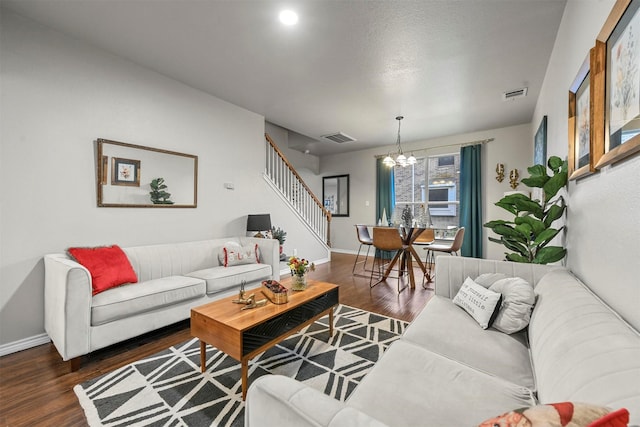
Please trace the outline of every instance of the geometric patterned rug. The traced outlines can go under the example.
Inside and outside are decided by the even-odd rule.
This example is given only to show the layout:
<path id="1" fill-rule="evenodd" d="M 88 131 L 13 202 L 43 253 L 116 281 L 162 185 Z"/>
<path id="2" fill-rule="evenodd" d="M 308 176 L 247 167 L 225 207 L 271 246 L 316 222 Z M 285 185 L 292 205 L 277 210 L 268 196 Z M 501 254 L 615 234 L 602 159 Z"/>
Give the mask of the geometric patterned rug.
<path id="1" fill-rule="evenodd" d="M 241 382 L 240 363 L 211 346 L 207 346 L 207 371 L 201 374 L 199 340 L 195 338 L 76 386 L 74 389 L 91 427 L 104 426 L 244 426 L 244 403 L 241 398 Z M 249 384 L 261 375 L 280 374 L 294 378 L 341 401 L 347 398 L 391 343 L 403 333 L 409 323 L 340 304 L 334 313 L 334 335 L 329 341 L 328 330 L 328 315 L 249 361 Z"/>

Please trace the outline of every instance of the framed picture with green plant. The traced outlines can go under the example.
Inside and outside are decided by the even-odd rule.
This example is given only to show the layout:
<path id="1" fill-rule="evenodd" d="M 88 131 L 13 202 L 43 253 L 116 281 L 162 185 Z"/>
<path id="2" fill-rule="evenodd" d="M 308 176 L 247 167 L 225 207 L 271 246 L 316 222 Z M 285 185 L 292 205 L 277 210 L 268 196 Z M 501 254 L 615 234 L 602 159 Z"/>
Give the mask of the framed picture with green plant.
<path id="1" fill-rule="evenodd" d="M 487 222 L 483 225 L 491 230 L 500 237 L 489 237 L 490 241 L 502 244 L 511 252 L 505 252 L 506 260 L 524 263 L 546 264 L 561 261 L 566 255 L 566 248 L 559 246 L 548 246 L 551 242 L 565 227 L 554 228 L 554 222 L 562 217 L 566 209 L 565 199 L 559 191 L 566 187 L 568 178 L 567 162 L 556 156 L 551 156 L 546 164 L 552 172 L 551 176 L 547 174 L 547 167 L 540 165 L 535 165 L 528 168 L 530 176 L 520 181 L 528 187 L 542 189 L 542 198 L 533 200 L 528 196 L 521 193 L 515 193 L 506 196 L 494 204 L 515 215 L 514 220 L 496 220 Z"/>

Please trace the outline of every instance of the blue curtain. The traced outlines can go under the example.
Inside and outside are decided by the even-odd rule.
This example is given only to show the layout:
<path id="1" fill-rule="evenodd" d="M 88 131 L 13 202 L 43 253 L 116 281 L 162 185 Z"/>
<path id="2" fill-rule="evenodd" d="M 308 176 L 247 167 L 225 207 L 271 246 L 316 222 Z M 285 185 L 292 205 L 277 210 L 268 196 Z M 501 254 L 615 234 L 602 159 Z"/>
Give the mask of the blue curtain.
<path id="1" fill-rule="evenodd" d="M 383 159 L 376 159 L 376 214 L 375 223 L 383 217 L 383 209 L 385 210 L 387 219 L 390 220 L 395 204 L 395 193 L 393 168 L 388 167 L 383 164 Z M 389 259 L 393 258 L 394 252 L 382 251 L 382 254 L 377 255 L 385 259 Z"/>
<path id="2" fill-rule="evenodd" d="M 461 250 L 462 256 L 482 258 L 483 237 L 482 214 L 482 195 L 481 162 L 482 144 L 461 147 L 460 160 L 460 226 L 465 228 L 465 232 L 463 244 Z"/>
<path id="3" fill-rule="evenodd" d="M 395 204 L 395 193 L 393 168 L 388 167 L 383 164 L 382 159 L 376 159 L 376 216 L 375 220 L 377 225 L 377 220 L 382 218 L 383 212 L 383 208 L 386 213 L 386 217 L 390 220 Z"/>

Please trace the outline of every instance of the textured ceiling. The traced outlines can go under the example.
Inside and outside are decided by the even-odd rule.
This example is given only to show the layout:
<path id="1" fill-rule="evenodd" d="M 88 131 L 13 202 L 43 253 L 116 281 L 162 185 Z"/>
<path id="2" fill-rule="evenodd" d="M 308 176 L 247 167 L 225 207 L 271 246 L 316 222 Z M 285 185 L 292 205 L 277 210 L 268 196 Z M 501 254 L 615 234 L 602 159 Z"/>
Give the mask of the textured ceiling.
<path id="1" fill-rule="evenodd" d="M 402 138 L 404 142 L 528 123 L 531 119 L 565 5 L 565 0 L 509 0 L 335 1 L 307 0 L 285 1 L 127 0 L 2 0 L 2 6 L 263 116 L 271 122 L 311 138 L 307 140 L 298 138 L 298 149 L 320 155 L 394 144 L 397 131 L 396 115 L 403 114 Z M 301 19 L 296 27 L 283 27 L 277 20 L 278 11 L 286 6 L 297 11 Z M 341 144 L 318 139 L 322 135 L 340 131 L 358 140 Z M 528 86 L 528 97 L 506 102 L 502 101 L 502 92 Z"/>

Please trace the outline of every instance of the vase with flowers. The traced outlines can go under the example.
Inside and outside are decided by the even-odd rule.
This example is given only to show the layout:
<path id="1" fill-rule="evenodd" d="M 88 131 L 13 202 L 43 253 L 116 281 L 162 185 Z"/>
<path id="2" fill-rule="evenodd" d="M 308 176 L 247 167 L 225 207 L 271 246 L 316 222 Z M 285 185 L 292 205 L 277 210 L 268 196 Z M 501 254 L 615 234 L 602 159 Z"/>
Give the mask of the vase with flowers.
<path id="1" fill-rule="evenodd" d="M 315 270 L 315 263 L 309 263 L 309 261 L 303 258 L 301 259 L 295 256 L 289 257 L 289 266 L 291 273 L 293 277 L 293 281 L 291 289 L 295 291 L 305 290 L 307 286 L 307 272 Z"/>

